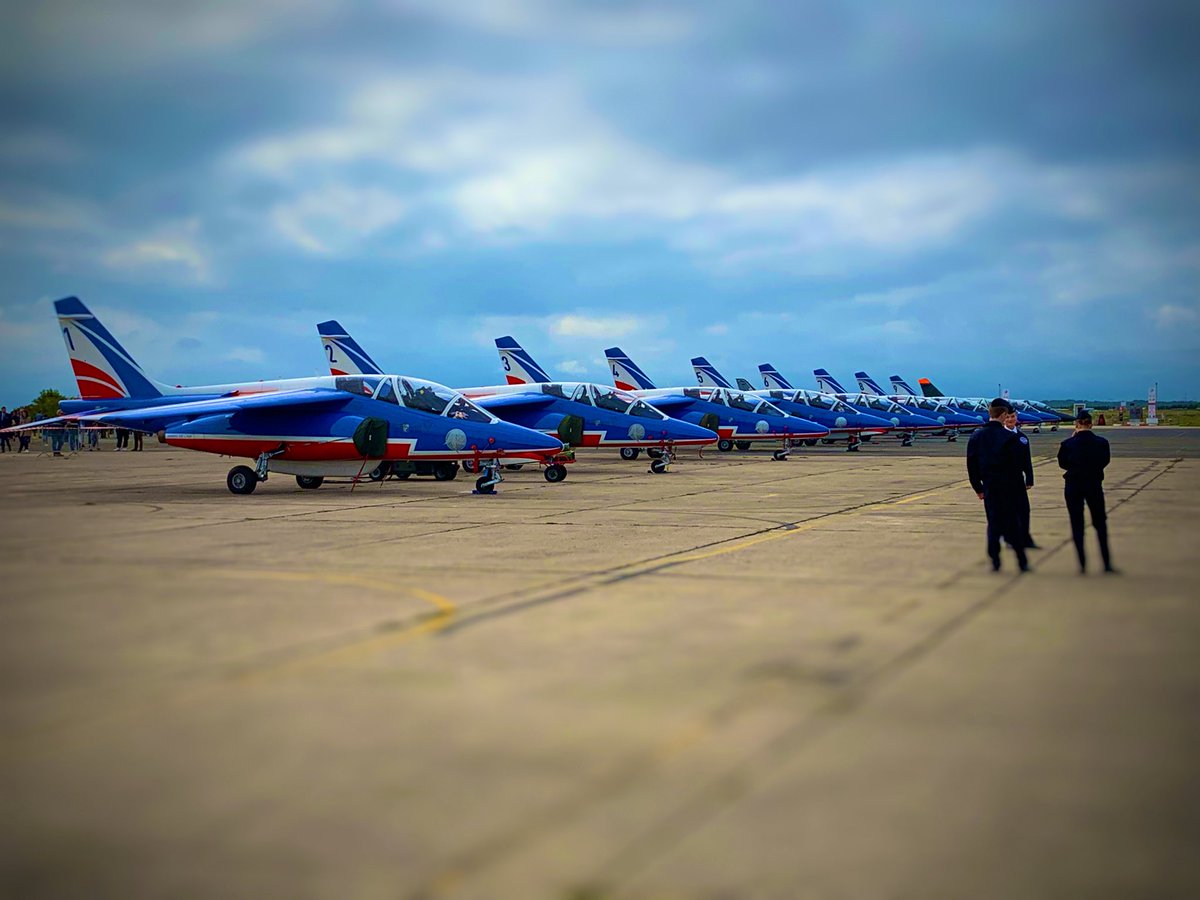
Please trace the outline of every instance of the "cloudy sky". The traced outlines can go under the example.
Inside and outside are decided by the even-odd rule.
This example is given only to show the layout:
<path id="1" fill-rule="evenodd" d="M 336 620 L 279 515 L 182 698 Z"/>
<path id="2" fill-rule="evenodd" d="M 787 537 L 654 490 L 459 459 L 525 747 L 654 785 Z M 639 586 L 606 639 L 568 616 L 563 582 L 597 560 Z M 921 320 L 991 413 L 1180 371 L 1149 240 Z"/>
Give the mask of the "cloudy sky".
<path id="1" fill-rule="evenodd" d="M 690 383 L 689 356 L 705 354 L 729 375 L 748 375 L 765 360 L 808 387 L 813 367 L 932 378 L 945 390 L 982 395 L 1002 382 L 1020 397 L 1138 397 L 1156 379 L 1165 398 L 1200 397 L 1200 53 L 1200 7 L 1193 3 L 1080 0 L 981 3 L 579 2 L 543 0 L 241 0 L 237 3 L 44 0 L 9 9 L 0 43 L 0 402 L 22 402 L 44 386 L 73 387 L 49 302 L 73 293 L 93 307 L 155 378 L 195 383 L 322 373 L 315 322 L 338 317 L 384 367 L 463 386 L 501 380 L 492 338 L 512 332 L 552 374 L 606 380 L 601 349 L 619 343 L 661 384 Z"/>

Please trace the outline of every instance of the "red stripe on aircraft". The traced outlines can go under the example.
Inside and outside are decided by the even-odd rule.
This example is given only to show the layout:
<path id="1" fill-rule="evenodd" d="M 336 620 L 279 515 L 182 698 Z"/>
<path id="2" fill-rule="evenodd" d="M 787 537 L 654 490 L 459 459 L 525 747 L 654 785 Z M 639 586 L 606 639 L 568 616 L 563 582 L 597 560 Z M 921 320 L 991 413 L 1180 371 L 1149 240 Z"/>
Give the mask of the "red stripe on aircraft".
<path id="1" fill-rule="evenodd" d="M 115 380 L 114 376 L 91 364 L 75 358 L 71 358 L 72 367 L 84 399 L 101 399 L 122 398 L 127 396 L 121 385 Z M 88 379 L 118 393 L 111 395 L 106 393 L 93 395 L 86 393 L 83 379 Z M 89 386 L 89 390 L 98 390 Z"/>

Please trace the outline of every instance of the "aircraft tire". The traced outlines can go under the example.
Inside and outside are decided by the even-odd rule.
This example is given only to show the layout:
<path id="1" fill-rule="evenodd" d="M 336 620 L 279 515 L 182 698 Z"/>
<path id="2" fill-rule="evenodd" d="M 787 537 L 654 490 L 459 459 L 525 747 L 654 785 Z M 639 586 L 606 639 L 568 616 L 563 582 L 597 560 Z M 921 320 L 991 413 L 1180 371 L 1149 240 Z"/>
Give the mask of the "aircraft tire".
<path id="1" fill-rule="evenodd" d="M 803 442 L 805 446 L 812 447 L 817 445 L 818 441 L 817 439 L 805 439 Z"/>
<path id="2" fill-rule="evenodd" d="M 462 470 L 470 474 L 473 474 L 477 471 L 475 461 L 473 460 L 463 460 L 461 463 Z"/>
<path id="3" fill-rule="evenodd" d="M 368 473 L 368 478 L 372 481 L 382 481 L 389 474 L 390 464 L 386 463 L 381 463 Z"/>
<path id="4" fill-rule="evenodd" d="M 658 449 L 647 449 L 646 453 L 648 457 L 652 459 L 656 459 L 661 458 L 662 454 L 662 450 Z"/>
<path id="5" fill-rule="evenodd" d="M 775 461 L 785 461 L 789 458 L 786 452 L 782 450 L 775 450 L 772 455 L 772 459 Z"/>
<path id="6" fill-rule="evenodd" d="M 314 490 L 320 487 L 324 481 L 323 476 L 314 476 L 296 475 L 296 482 L 300 488 L 308 490 Z"/>
<path id="7" fill-rule="evenodd" d="M 748 451 L 751 447 L 751 442 L 747 441 L 739 441 L 735 443 L 736 448 L 740 451 Z"/>
<path id="8" fill-rule="evenodd" d="M 436 480 L 441 481 L 445 481 L 454 480 L 457 476 L 459 467 L 456 462 L 439 462 L 434 465 L 433 473 Z"/>
<path id="9" fill-rule="evenodd" d="M 636 460 L 640 455 L 642 449 L 634 447 L 624 447 L 620 449 L 620 455 L 621 459 L 628 461 Z"/>
<path id="10" fill-rule="evenodd" d="M 734 442 L 729 439 L 720 439 L 717 444 L 717 447 L 720 452 L 730 452 L 734 447 Z"/>
<path id="11" fill-rule="evenodd" d="M 520 471 L 524 466 L 524 464 L 508 464 L 503 466 L 504 469 L 508 471 Z"/>
<path id="12" fill-rule="evenodd" d="M 550 483 L 559 483 L 566 479 L 567 475 L 566 467 L 561 464 L 556 463 L 546 467 L 543 474 L 546 481 Z"/>
<path id="13" fill-rule="evenodd" d="M 476 481 L 476 490 L 482 494 L 490 494 L 495 493 L 495 484 L 489 484 L 490 478 L 488 475 L 481 475 Z"/>
<path id="14" fill-rule="evenodd" d="M 666 472 L 668 463 L 660 458 L 652 461 L 650 467 L 650 472 L 654 474 L 662 474 Z"/>
<path id="15" fill-rule="evenodd" d="M 246 495 L 253 493 L 258 483 L 258 477 L 254 470 L 247 466 L 236 466 L 229 471 L 227 478 L 227 487 L 233 494 Z"/>

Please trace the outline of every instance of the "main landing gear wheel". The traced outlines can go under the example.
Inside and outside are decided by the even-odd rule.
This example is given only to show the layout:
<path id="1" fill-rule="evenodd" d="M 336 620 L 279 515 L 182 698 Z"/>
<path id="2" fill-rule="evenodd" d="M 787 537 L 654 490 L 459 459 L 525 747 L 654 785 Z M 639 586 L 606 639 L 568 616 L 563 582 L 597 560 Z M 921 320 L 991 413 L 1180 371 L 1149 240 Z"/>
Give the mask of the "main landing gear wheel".
<path id="1" fill-rule="evenodd" d="M 475 474 L 478 470 L 477 466 L 474 460 L 463 460 L 460 465 L 464 471 L 470 474 Z"/>
<path id="2" fill-rule="evenodd" d="M 564 465 L 555 463 L 546 467 L 543 474 L 546 481 L 550 483 L 557 483 L 566 479 L 567 475 L 567 471 Z"/>
<path id="3" fill-rule="evenodd" d="M 368 475 L 369 480 L 376 482 L 382 481 L 389 473 L 390 465 L 386 463 L 381 463 L 371 471 Z M 302 476 L 297 476 L 298 480 Z M 304 487 L 303 483 L 301 486 Z"/>
<path id="4" fill-rule="evenodd" d="M 913 437 L 910 433 L 903 436 L 901 443 L 901 447 L 909 447 L 913 446 Z"/>
<path id="5" fill-rule="evenodd" d="M 247 466 L 236 466 L 230 470 L 227 476 L 227 487 L 233 494 L 246 495 L 254 492 L 259 480 L 254 470 Z"/>
<path id="6" fill-rule="evenodd" d="M 662 449 L 647 449 L 647 454 L 649 458 L 654 459 L 658 459 L 662 457 Z"/>
<path id="7" fill-rule="evenodd" d="M 495 485 L 492 478 L 487 473 L 479 477 L 476 481 L 476 491 L 481 494 L 491 494 L 495 493 Z"/>
<path id="8" fill-rule="evenodd" d="M 296 482 L 300 488 L 308 490 L 314 490 L 320 487 L 324 481 L 323 476 L 314 476 L 296 475 Z"/>
<path id="9" fill-rule="evenodd" d="M 659 459 L 652 460 L 650 467 L 650 472 L 654 474 L 662 474 L 667 471 L 668 463 L 665 459 Z"/>
<path id="10" fill-rule="evenodd" d="M 640 448 L 632 447 L 624 447 L 620 449 L 620 458 L 627 461 L 633 461 L 639 458 L 641 452 Z"/>
<path id="11" fill-rule="evenodd" d="M 457 476 L 459 465 L 455 462 L 439 462 L 434 465 L 433 473 L 436 480 L 441 481 L 445 481 L 454 480 Z"/>
<path id="12" fill-rule="evenodd" d="M 739 441 L 735 443 L 736 448 L 740 451 L 745 451 L 749 450 L 751 446 L 751 442 L 747 441 Z"/>
<path id="13" fill-rule="evenodd" d="M 771 458 L 775 461 L 785 461 L 788 459 L 788 455 L 787 451 L 783 450 L 774 450 Z"/>
<path id="14" fill-rule="evenodd" d="M 729 439 L 720 439 L 717 444 L 717 447 L 720 452 L 730 452 L 734 447 L 734 442 Z"/>
<path id="15" fill-rule="evenodd" d="M 817 445 L 818 439 L 812 438 L 814 439 L 805 439 L 803 442 L 805 446 L 812 447 Z"/>

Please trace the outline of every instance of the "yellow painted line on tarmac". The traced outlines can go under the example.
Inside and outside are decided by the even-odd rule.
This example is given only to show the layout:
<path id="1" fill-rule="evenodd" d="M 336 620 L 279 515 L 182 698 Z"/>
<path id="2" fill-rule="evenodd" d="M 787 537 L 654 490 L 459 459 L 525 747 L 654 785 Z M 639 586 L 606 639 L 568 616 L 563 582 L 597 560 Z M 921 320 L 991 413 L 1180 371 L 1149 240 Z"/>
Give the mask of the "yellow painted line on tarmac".
<path id="1" fill-rule="evenodd" d="M 439 632 L 451 624 L 458 612 L 457 606 L 444 596 L 418 587 L 403 585 L 351 573 L 249 569 L 245 570 L 219 570 L 215 573 L 233 580 L 246 579 L 293 583 L 320 583 L 361 588 L 381 593 L 416 598 L 432 606 L 435 610 L 409 625 L 398 627 L 346 644 L 295 658 L 249 672 L 236 679 L 244 684 L 269 674 L 289 673 L 358 659 L 413 638 Z"/>

